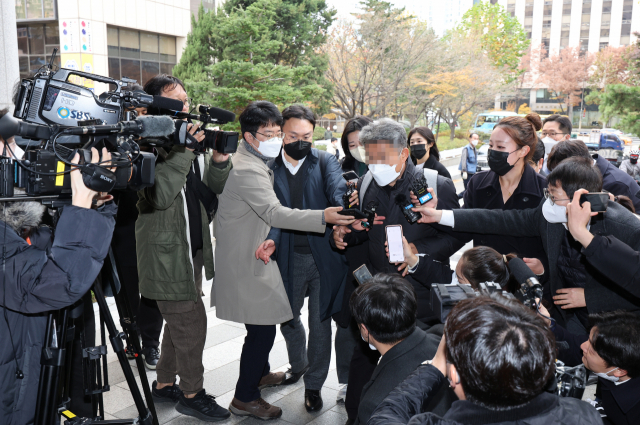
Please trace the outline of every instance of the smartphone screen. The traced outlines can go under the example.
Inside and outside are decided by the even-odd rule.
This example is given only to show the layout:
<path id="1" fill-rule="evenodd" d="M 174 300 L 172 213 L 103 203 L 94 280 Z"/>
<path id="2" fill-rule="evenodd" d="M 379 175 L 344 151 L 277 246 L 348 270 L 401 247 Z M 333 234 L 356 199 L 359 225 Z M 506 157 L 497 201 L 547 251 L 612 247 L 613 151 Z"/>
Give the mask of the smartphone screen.
<path id="1" fill-rule="evenodd" d="M 389 263 L 403 262 L 404 258 L 402 242 L 402 226 L 398 225 L 394 225 L 392 226 L 386 226 L 387 243 L 389 251 Z"/>

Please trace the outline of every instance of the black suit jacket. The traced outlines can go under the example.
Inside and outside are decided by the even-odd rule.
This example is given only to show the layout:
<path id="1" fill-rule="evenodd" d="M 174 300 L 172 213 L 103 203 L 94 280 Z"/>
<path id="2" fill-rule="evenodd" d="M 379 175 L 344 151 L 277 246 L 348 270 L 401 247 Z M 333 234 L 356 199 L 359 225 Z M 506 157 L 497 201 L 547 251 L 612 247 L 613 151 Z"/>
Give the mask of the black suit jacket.
<path id="1" fill-rule="evenodd" d="M 640 248 L 640 220 L 633 214 L 615 202 L 609 202 L 607 212 L 592 218 L 590 231 L 597 237 L 587 248 L 582 250 L 586 272 L 585 297 L 588 312 L 593 313 L 621 309 L 640 312 L 640 292 L 630 271 L 638 270 L 638 252 Z M 455 231 L 523 237 L 540 236 L 549 262 L 549 275 L 551 294 L 567 286 L 558 271 L 558 259 L 561 249 L 561 245 L 567 231 L 563 224 L 547 222 L 542 213 L 543 201 L 536 209 L 502 211 L 502 210 L 466 209 L 454 210 L 455 224 Z M 630 248 L 626 251 L 618 249 L 608 255 L 616 257 L 616 262 L 607 267 L 602 258 L 603 249 L 599 242 L 604 240 L 620 242 Z M 553 313 L 561 325 L 565 325 L 565 311 L 554 306 Z M 626 264 L 623 268 L 614 267 L 615 264 Z M 621 254 L 629 257 L 622 259 Z"/>
<path id="2" fill-rule="evenodd" d="M 422 363 L 433 358 L 437 350 L 440 340 L 438 336 L 431 333 L 427 333 L 417 327 L 411 335 L 390 349 L 380 360 L 370 380 L 363 388 L 358 411 L 358 416 L 355 424 L 366 424 L 378 405 L 388 396 L 390 392 L 417 368 Z M 439 399 L 439 403 L 430 403 L 430 406 L 444 404 L 443 413 L 448 409 L 453 401 L 457 399 L 453 393 L 444 387 L 445 392 L 441 391 L 442 395 Z"/>
<path id="3" fill-rule="evenodd" d="M 618 385 L 610 381 L 598 378 L 598 393 L 602 400 L 601 404 L 607 416 L 608 422 L 614 425 L 630 425 L 640 423 L 640 378 L 634 378 L 622 384 Z"/>

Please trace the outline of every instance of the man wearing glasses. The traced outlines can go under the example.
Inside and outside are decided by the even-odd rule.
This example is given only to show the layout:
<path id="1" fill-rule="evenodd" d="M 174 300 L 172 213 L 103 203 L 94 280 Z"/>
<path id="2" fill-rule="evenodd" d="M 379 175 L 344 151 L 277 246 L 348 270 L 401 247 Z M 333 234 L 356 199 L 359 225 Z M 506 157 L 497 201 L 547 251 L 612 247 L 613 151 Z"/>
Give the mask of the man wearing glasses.
<path id="1" fill-rule="evenodd" d="M 303 232 L 273 228 L 269 234 L 266 243 L 276 248 L 276 258 L 294 317 L 280 326 L 286 342 L 291 367 L 283 384 L 294 384 L 304 375 L 305 389 L 305 408 L 310 412 L 320 410 L 323 404 L 320 392 L 328 374 L 331 352 L 331 315 L 338 312 L 341 308 L 348 267 L 344 255 L 333 250 L 329 244 L 331 230 L 328 226 L 323 233 Z M 342 197 L 347 189 L 339 163 L 334 155 L 311 147 L 315 125 L 314 113 L 308 108 L 300 105 L 293 105 L 282 111 L 284 140 L 282 152 L 268 164 L 274 175 L 274 190 L 282 205 L 294 209 L 324 209 L 331 206 L 343 206 Z M 309 296 L 309 342 L 307 347 L 306 334 L 300 316 L 305 296 Z"/>
<path id="2" fill-rule="evenodd" d="M 568 117 L 556 114 L 553 114 L 543 120 L 543 127 L 541 131 L 540 137 L 545 147 L 545 152 L 546 152 L 542 169 L 546 176 L 550 171 L 547 167 L 547 158 L 553 147 L 559 142 L 570 139 L 572 130 L 572 125 L 571 121 Z"/>

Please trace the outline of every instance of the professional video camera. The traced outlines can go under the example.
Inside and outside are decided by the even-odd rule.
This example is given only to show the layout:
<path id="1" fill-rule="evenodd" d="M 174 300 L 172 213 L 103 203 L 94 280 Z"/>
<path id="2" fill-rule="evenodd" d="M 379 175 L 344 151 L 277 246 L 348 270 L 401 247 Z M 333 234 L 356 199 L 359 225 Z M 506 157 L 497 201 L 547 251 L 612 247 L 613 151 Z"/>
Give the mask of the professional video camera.
<path id="1" fill-rule="evenodd" d="M 13 198 L 13 186 L 24 187 L 30 200 L 38 200 L 47 203 L 71 199 L 70 172 L 75 169 L 80 169 L 87 187 L 104 193 L 114 189 L 126 189 L 138 190 L 154 185 L 155 158 L 152 153 L 142 152 L 135 139 L 139 138 L 167 136 L 174 132 L 175 127 L 170 119 L 163 117 L 144 117 L 137 119 L 133 108 L 142 106 L 172 109 L 182 109 L 182 102 L 158 96 L 151 96 L 140 92 L 122 91 L 123 87 L 136 81 L 126 78 L 119 80 L 75 70 L 65 69 L 54 71 L 53 64 L 57 49 L 54 49 L 50 63 L 37 72 L 33 79 L 22 79 L 20 86 L 14 116 L 18 121 L 7 114 L 0 121 L 0 135 L 5 140 L 13 136 L 40 141 L 38 148 L 32 149 L 26 148 L 23 160 L 15 160 L 11 154 L 0 158 L 0 197 Z M 114 90 L 96 97 L 91 90 L 68 81 L 72 75 L 115 86 Z M 94 146 L 99 150 L 104 147 L 111 153 L 112 161 L 108 166 L 116 171 L 105 168 L 106 164 L 90 164 L 91 150 Z M 71 163 L 76 151 L 80 154 L 79 164 Z"/>
<path id="2" fill-rule="evenodd" d="M 562 361 L 556 359 L 556 371 L 555 375 L 557 387 L 557 394 L 562 397 L 570 397 L 580 399 L 582 399 L 587 383 L 587 370 L 583 364 L 573 367 L 566 366 Z"/>
<path id="3" fill-rule="evenodd" d="M 515 294 L 516 298 L 523 302 L 524 305 L 534 310 L 538 311 L 539 303 L 543 296 L 543 291 L 542 286 L 538 281 L 535 275 L 522 259 L 516 257 L 509 260 L 508 265 L 509 270 L 519 284 L 520 286 Z"/>
<path id="4" fill-rule="evenodd" d="M 176 143 L 184 143 L 196 153 L 204 153 L 206 149 L 213 149 L 220 153 L 228 154 L 237 152 L 239 137 L 238 132 L 232 132 L 207 129 L 203 127 L 209 124 L 215 124 L 222 125 L 235 120 L 235 113 L 219 108 L 212 107 L 204 105 L 199 105 L 198 110 L 201 114 L 195 114 L 177 111 L 166 108 L 151 108 L 149 113 L 169 116 L 177 120 L 175 121 L 176 131 L 174 137 Z M 197 143 L 193 140 L 187 137 L 187 122 L 193 120 L 202 122 L 203 130 L 205 134 L 205 138 L 202 143 Z M 189 121 L 182 121 L 185 119 Z"/>
<path id="5" fill-rule="evenodd" d="M 445 323 L 446 318 L 456 304 L 464 299 L 471 298 L 481 295 L 488 295 L 495 292 L 499 293 L 506 297 L 513 297 L 513 295 L 503 291 L 501 287 L 498 283 L 490 282 L 480 283 L 478 291 L 474 290 L 469 284 L 432 284 L 430 294 L 432 310 L 442 323 Z"/>

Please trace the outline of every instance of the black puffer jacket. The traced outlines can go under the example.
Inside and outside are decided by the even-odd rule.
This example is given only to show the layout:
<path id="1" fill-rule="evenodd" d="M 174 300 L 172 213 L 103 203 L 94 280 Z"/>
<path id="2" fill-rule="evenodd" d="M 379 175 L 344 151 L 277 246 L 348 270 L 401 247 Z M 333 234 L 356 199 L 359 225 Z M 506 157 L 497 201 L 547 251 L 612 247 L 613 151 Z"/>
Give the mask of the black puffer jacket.
<path id="1" fill-rule="evenodd" d="M 98 211 L 72 206 L 64 207 L 57 225 L 55 239 L 49 249 L 43 249 L 39 243 L 30 245 L 18 235 L 16 229 L 23 227 L 20 218 L 27 215 L 7 213 L 7 222 L 0 221 L 0 241 L 3 241 L 6 264 L 5 274 L 0 280 L 0 297 L 4 311 L 0 313 L 0 423 L 10 425 L 23 425 L 33 423 L 34 419 L 40 369 L 40 361 L 47 319 L 46 312 L 62 308 L 74 303 L 89 290 L 101 268 L 110 244 L 115 221 L 116 206 L 111 203 Z M 16 357 L 18 366 L 24 374 L 24 379 L 16 379 Z M 26 202 L 13 204 L 17 206 L 33 204 Z M 13 339 L 14 350 L 10 342 L 10 334 Z M 7 323 L 4 317 L 6 311 Z"/>
<path id="2" fill-rule="evenodd" d="M 419 425 L 576 425 L 602 425 L 600 414 L 587 402 L 571 398 L 563 398 L 547 393 L 542 393 L 526 405 L 519 408 L 503 411 L 490 410 L 468 401 L 457 400 L 443 418 L 431 413 L 422 413 L 422 406 L 426 405 L 444 383 L 445 379 L 438 369 L 430 365 L 422 365 L 404 381 L 394 389 L 378 407 L 369 420 L 367 425 L 396 425 L 400 424 Z"/>

